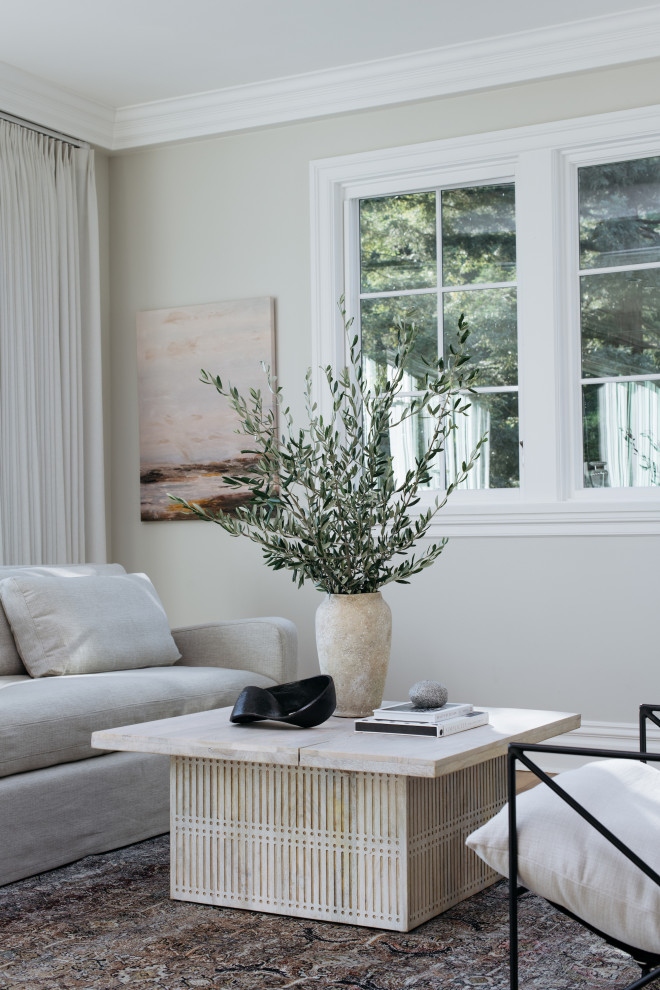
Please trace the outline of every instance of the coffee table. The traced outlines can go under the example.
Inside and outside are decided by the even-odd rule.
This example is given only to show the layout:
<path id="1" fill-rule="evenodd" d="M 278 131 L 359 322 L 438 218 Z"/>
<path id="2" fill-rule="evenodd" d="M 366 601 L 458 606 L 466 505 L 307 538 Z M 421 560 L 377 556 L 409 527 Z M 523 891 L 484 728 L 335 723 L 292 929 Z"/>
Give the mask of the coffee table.
<path id="1" fill-rule="evenodd" d="M 498 876 L 464 845 L 466 836 L 498 811 L 506 801 L 506 750 L 511 741 L 539 742 L 580 726 L 579 714 L 490 708 L 490 724 L 443 738 L 355 733 L 352 720 L 333 718 L 315 729 L 302 729 L 271 721 L 236 726 L 229 722 L 230 707 L 97 732 L 91 738 L 95 748 L 167 754 L 171 756 L 171 897 L 176 899 L 406 932 L 498 880 Z"/>

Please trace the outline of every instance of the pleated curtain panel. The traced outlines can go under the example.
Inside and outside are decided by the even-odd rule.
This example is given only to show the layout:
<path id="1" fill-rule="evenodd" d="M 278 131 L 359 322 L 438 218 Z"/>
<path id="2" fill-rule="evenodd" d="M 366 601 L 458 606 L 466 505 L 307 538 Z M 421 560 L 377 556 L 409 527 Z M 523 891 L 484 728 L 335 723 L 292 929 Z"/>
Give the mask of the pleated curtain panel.
<path id="1" fill-rule="evenodd" d="M 0 119 L 0 564 L 76 563 L 105 560 L 105 525 L 102 428 L 100 295 L 98 218 L 93 152 Z"/>

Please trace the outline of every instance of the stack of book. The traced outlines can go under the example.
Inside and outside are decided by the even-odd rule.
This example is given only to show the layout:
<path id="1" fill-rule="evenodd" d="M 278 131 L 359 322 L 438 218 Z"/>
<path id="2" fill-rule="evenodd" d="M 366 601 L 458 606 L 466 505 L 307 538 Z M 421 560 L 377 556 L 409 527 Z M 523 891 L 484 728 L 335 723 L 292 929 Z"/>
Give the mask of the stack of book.
<path id="1" fill-rule="evenodd" d="M 471 704 L 450 702 L 438 708 L 418 708 L 409 703 L 388 704 L 374 711 L 373 716 L 357 719 L 355 723 L 355 731 L 399 733 L 440 737 L 484 725 L 488 723 L 488 713 L 484 711 L 476 711 Z"/>

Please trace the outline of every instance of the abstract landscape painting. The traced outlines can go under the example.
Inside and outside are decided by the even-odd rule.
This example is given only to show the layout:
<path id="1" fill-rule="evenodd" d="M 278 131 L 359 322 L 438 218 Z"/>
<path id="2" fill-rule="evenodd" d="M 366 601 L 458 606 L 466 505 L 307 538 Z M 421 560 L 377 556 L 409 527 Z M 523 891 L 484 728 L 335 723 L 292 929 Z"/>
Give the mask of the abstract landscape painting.
<path id="1" fill-rule="evenodd" d="M 243 473 L 255 457 L 240 453 L 247 441 L 236 433 L 238 422 L 226 399 L 211 386 L 200 383 L 201 369 L 237 387 L 242 394 L 252 388 L 262 389 L 265 405 L 268 393 L 262 362 L 274 368 L 274 300 L 269 297 L 138 312 L 137 323 L 139 397 L 141 520 L 192 519 L 198 518 L 169 501 L 169 493 L 197 503 L 210 510 L 230 510 L 246 500 L 246 491 L 230 488 L 222 480 L 223 474 Z"/>

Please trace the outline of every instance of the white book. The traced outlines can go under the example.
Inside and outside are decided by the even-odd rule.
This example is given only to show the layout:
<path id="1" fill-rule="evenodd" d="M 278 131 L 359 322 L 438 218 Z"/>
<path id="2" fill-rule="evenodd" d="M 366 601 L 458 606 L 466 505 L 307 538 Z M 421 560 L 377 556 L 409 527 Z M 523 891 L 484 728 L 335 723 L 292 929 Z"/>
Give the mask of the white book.
<path id="1" fill-rule="evenodd" d="M 373 718 L 380 719 L 402 721 L 411 721 L 428 724 L 436 724 L 450 718 L 469 713 L 473 710 L 473 705 L 465 703 L 456 703 L 448 702 L 439 708 L 417 708 L 411 702 L 386 705 L 373 711 Z"/>
<path id="2" fill-rule="evenodd" d="M 439 723 L 416 723 L 408 721 L 401 721 L 378 719 L 372 716 L 356 720 L 354 726 L 356 731 L 375 732 L 439 737 L 446 736 L 480 726 L 488 724 L 489 718 L 487 711 L 474 711 L 445 720 Z"/>

